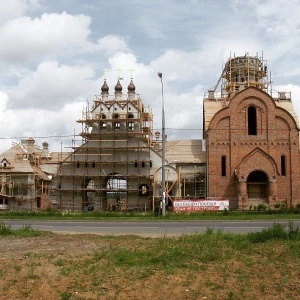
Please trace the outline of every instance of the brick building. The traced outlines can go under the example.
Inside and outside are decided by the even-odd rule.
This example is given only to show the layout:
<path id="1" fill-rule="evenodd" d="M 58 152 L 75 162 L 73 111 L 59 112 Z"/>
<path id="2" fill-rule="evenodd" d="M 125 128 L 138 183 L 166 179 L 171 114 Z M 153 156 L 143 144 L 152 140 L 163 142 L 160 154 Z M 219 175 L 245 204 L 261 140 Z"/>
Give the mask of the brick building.
<path id="1" fill-rule="evenodd" d="M 207 197 L 224 197 L 231 199 L 231 205 L 243 209 L 263 203 L 272 205 L 283 202 L 290 206 L 299 203 L 300 195 L 299 133 L 299 126 L 297 117 L 293 109 L 290 93 L 280 92 L 274 97 L 271 91 L 268 78 L 266 62 L 262 58 L 247 56 L 235 57 L 228 60 L 218 82 L 222 81 L 220 97 L 215 94 L 216 87 L 210 90 L 204 100 L 204 136 L 206 140 L 207 160 Z"/>

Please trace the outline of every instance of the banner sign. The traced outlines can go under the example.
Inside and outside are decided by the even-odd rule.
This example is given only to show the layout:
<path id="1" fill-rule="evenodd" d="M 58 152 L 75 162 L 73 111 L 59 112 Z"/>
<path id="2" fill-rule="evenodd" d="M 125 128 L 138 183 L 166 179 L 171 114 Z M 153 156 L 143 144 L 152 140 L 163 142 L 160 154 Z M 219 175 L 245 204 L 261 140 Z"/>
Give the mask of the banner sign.
<path id="1" fill-rule="evenodd" d="M 174 212 L 187 211 L 199 211 L 208 210 L 212 211 L 225 210 L 225 209 L 229 210 L 229 200 L 217 200 L 211 199 L 207 200 L 203 199 L 205 200 L 174 200 L 173 203 L 173 210 Z"/>

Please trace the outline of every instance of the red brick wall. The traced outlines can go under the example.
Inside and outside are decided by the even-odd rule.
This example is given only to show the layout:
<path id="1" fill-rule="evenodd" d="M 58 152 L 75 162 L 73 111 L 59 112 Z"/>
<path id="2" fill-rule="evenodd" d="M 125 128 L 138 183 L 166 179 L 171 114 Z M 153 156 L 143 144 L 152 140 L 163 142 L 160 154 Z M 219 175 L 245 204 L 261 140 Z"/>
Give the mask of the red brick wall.
<path id="1" fill-rule="evenodd" d="M 275 196 L 270 201 L 270 205 L 276 202 L 287 201 L 288 205 L 299 203 L 300 190 L 299 138 L 297 125 L 294 119 L 288 111 L 276 106 L 275 102 L 269 95 L 258 89 L 253 87 L 249 87 L 236 95 L 230 100 L 229 105 L 215 114 L 210 123 L 207 132 L 208 195 L 209 197 L 225 197 L 234 200 L 241 198 L 241 189 L 240 182 L 245 181 L 250 173 L 257 170 L 265 173 L 270 181 L 269 188 L 269 194 Z M 247 111 L 249 106 L 256 106 L 257 124 L 257 135 L 248 135 Z M 281 157 L 283 154 L 286 158 L 286 176 L 281 176 Z M 226 176 L 221 176 L 221 157 L 226 155 Z"/>

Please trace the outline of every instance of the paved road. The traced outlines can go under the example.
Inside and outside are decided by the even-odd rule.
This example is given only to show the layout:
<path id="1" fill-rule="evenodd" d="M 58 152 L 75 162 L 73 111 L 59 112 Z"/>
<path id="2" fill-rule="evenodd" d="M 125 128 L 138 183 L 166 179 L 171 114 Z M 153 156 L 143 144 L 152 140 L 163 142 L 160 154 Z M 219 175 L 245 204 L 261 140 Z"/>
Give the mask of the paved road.
<path id="1" fill-rule="evenodd" d="M 92 221 L 46 221 L 24 220 L 3 220 L 4 224 L 11 225 L 13 229 L 20 228 L 29 223 L 35 230 L 71 233 L 87 233 L 109 235 L 121 235 L 125 234 L 145 236 L 174 236 L 179 235 L 201 233 L 205 232 L 208 228 L 212 228 L 216 230 L 220 229 L 224 232 L 239 233 L 244 233 L 256 231 L 260 231 L 265 228 L 273 226 L 274 221 L 157 221 L 149 222 L 143 221 L 139 222 L 135 221 L 127 221 L 129 222 L 119 221 L 115 222 L 111 221 Z M 293 220 L 294 226 L 300 227 L 300 220 Z M 284 221 L 280 220 L 275 222 L 287 225 L 289 221 Z"/>

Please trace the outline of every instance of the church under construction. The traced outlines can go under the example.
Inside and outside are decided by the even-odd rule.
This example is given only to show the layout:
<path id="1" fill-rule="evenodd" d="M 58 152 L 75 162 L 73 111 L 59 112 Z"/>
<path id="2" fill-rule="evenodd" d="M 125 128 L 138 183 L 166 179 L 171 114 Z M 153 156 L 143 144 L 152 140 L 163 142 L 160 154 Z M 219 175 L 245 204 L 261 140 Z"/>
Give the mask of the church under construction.
<path id="1" fill-rule="evenodd" d="M 299 130 L 298 118 L 294 112 L 290 93 L 282 92 L 274 95 L 268 77 L 267 65 L 263 57 L 245 55 L 231 58 L 227 62 L 216 86 L 208 91 L 203 100 L 203 141 L 200 135 L 198 140 L 166 140 L 165 186 L 167 207 L 171 207 L 174 200 L 228 199 L 231 208 L 244 209 L 263 203 L 270 205 L 281 203 L 291 206 L 300 203 L 300 171 Z M 105 79 L 99 96 L 95 97 L 92 107 L 85 110 L 78 122 L 82 124 L 82 141 L 80 145 L 73 143 L 71 152 L 50 152 L 46 141 L 41 150 L 32 138 L 22 141 L 0 155 L 1 177 L 0 209 L 36 209 L 51 208 L 78 210 L 152 210 L 155 202 L 162 198 L 162 138 L 160 132 L 153 132 L 151 108 L 147 107 L 136 90 L 133 80 L 129 83 L 125 94 L 119 79 L 115 86 L 113 95 L 109 94 L 109 88 Z"/>

